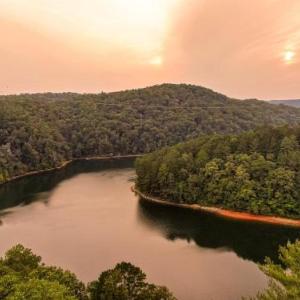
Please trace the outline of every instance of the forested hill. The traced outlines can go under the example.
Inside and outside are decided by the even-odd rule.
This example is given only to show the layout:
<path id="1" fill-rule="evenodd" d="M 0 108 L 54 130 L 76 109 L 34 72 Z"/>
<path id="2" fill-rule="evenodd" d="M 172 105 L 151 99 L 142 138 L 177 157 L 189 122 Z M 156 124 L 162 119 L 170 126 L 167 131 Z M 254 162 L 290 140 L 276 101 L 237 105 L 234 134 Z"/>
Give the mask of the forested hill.
<path id="1" fill-rule="evenodd" d="M 0 97 L 0 183 L 14 176 L 23 174 L 29 171 L 45 169 L 60 165 L 63 161 L 75 158 L 102 155 L 111 155 L 144 153 L 194 137 L 202 133 L 235 133 L 266 124 L 296 124 L 300 118 L 300 110 L 283 106 L 278 106 L 255 100 L 238 101 L 204 88 L 190 85 L 181 85 L 166 84 L 142 89 L 111 93 L 91 94 L 74 94 L 70 93 L 54 94 L 50 93 Z"/>
<path id="2" fill-rule="evenodd" d="M 284 216 L 300 219 L 300 126 L 290 128 L 285 126 L 277 128 L 266 127 L 237 135 L 205 135 L 193 140 L 160 150 L 142 157 L 136 161 L 137 183 L 138 189 L 147 194 L 151 195 L 177 203 L 198 204 L 204 206 L 209 206 L 225 208 L 233 210 L 251 212 L 256 214 Z"/>

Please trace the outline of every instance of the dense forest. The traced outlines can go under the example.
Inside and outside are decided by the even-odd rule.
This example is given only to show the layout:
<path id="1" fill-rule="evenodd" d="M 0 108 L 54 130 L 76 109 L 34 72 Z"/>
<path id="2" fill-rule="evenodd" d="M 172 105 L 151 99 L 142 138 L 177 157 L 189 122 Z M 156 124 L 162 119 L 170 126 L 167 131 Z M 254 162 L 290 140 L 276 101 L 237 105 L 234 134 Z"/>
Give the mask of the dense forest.
<path id="1" fill-rule="evenodd" d="M 123 262 L 118 264 L 112 269 L 102 272 L 97 280 L 91 282 L 87 286 L 77 278 L 75 274 L 58 267 L 48 266 L 42 263 L 42 258 L 23 246 L 17 245 L 6 252 L 3 258 L 0 258 L 0 299 L 7 300 L 23 300 L 27 299 L 46 300 L 142 300 L 146 299 L 153 300 L 177 300 L 166 287 L 149 284 L 146 280 L 146 276 L 141 269 L 129 263 Z"/>
<path id="2" fill-rule="evenodd" d="M 259 125 L 270 124 L 278 125 L 283 124 L 296 124 L 300 119 L 300 110 L 285 106 L 278 106 L 255 100 L 238 101 L 204 88 L 190 85 L 181 85 L 166 84 L 142 89 L 111 93 L 91 94 L 74 94 L 70 93 L 56 94 L 27 94 L 16 96 L 0 96 L 0 183 L 5 181 L 15 176 L 24 174 L 30 171 L 41 170 L 56 167 L 64 161 L 76 158 L 95 156 L 145 153 L 192 138 L 196 137 L 203 133 L 236 133 L 254 128 Z"/>
<path id="3" fill-rule="evenodd" d="M 136 160 L 137 186 L 142 192 L 178 203 L 199 204 L 205 206 L 212 206 L 267 215 L 287 216 L 300 219 L 300 126 L 292 127 L 284 126 L 279 128 L 265 127 L 236 135 L 220 135 L 216 134 L 204 135 L 196 139 L 160 150 Z"/>

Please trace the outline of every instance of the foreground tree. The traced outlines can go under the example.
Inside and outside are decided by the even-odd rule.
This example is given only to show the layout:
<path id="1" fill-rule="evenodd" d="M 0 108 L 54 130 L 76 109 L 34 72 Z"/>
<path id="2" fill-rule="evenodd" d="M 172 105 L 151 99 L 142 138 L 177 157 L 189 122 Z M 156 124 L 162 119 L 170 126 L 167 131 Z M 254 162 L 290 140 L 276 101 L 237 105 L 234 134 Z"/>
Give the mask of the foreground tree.
<path id="1" fill-rule="evenodd" d="M 13 292 L 1 299 L 12 300 L 23 300 L 27 299 L 36 300 L 75 300 L 79 298 L 74 297 L 68 288 L 62 285 L 57 282 L 52 282 L 45 280 L 30 279 L 30 280 L 23 283 L 21 282 L 15 285 Z"/>
<path id="2" fill-rule="evenodd" d="M 0 259 L 0 299 L 14 300 L 35 299 L 60 300 L 58 299 L 74 300 L 76 299 L 83 300 L 87 299 L 87 296 L 84 284 L 77 279 L 76 275 L 68 271 L 65 271 L 60 268 L 45 266 L 41 261 L 41 257 L 34 254 L 28 249 L 21 245 L 16 245 L 16 246 L 7 251 L 4 257 Z"/>
<path id="3" fill-rule="evenodd" d="M 260 266 L 261 269 L 265 274 L 271 278 L 268 289 L 264 292 L 259 294 L 253 299 L 262 300 L 296 300 L 300 299 L 300 241 L 296 241 L 295 243 L 288 243 L 286 247 L 280 247 L 279 252 L 279 258 L 281 262 L 281 265 L 273 263 L 269 258 L 266 259 L 266 263 Z"/>
<path id="4" fill-rule="evenodd" d="M 117 264 L 115 268 L 102 273 L 96 281 L 91 282 L 88 288 L 91 300 L 141 300 L 145 299 L 154 300 L 172 300 L 176 298 L 169 292 L 167 288 L 150 284 L 145 282 L 146 276 L 141 269 L 132 265 L 133 264 L 122 262 L 124 263 Z"/>
<path id="5" fill-rule="evenodd" d="M 99 277 L 99 279 L 89 284 L 87 289 L 85 285 L 72 273 L 59 268 L 43 264 L 41 257 L 34 254 L 28 249 L 21 245 L 17 245 L 6 252 L 3 258 L 0 258 L 0 299 L 7 300 L 86 300 L 90 299 L 113 300 L 171 300 L 175 299 L 166 287 L 162 287 L 151 284 L 145 282 L 146 276 L 139 268 L 134 266 L 129 263 L 120 263 L 114 269 L 103 272 Z"/>

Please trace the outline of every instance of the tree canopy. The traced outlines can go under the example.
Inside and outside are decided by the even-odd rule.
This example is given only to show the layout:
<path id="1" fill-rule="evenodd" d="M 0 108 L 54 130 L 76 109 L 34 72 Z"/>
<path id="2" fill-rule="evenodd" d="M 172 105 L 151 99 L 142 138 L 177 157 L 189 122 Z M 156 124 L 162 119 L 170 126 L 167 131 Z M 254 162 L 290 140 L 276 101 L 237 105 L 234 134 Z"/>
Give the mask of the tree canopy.
<path id="1" fill-rule="evenodd" d="M 19 244 L 7 251 L 4 257 L 0 259 L 0 298 L 10 300 L 37 299 L 60 300 L 84 300 L 88 299 L 84 284 L 71 272 L 62 270 L 61 268 L 51 267 L 45 266 L 41 261 L 41 257 L 32 253 L 32 251 Z"/>
<path id="2" fill-rule="evenodd" d="M 300 110 L 290 107 L 273 105 L 262 101 L 254 100 L 239 101 L 214 92 L 208 89 L 191 85 L 181 85 L 165 84 L 159 86 L 113 93 L 89 94 L 74 94 L 70 93 L 56 94 L 51 93 L 30 95 L 26 94 L 15 96 L 0 96 L 0 183 L 5 181 L 15 176 L 24 174 L 31 171 L 42 170 L 59 166 L 62 162 L 70 159 L 93 156 L 148 153 L 168 145 L 172 145 L 197 136 L 204 133 L 236 133 L 254 128 L 259 125 L 272 124 L 277 125 L 298 123 L 300 116 Z"/>
<path id="3" fill-rule="evenodd" d="M 284 247 L 280 247 L 279 252 L 279 257 L 281 264 L 276 264 L 272 262 L 270 258 L 266 258 L 265 264 L 261 265 L 260 264 L 260 268 L 270 279 L 269 285 L 268 289 L 263 292 L 258 294 L 254 299 L 259 300 L 295 300 L 300 299 L 300 241 L 296 241 L 295 243 L 289 243 Z"/>
<path id="4" fill-rule="evenodd" d="M 3 258 L 0 259 L 0 299 L 7 300 L 23 300 L 27 299 L 38 300 L 120 300 L 140 300 L 144 299 L 155 300 L 177 300 L 166 287 L 150 284 L 146 282 L 146 275 L 138 268 L 129 263 L 124 262 L 117 264 L 114 269 L 106 271 L 99 275 L 99 279 L 90 283 L 87 288 L 73 273 L 54 266 L 47 266 L 41 261 L 41 257 L 32 253 L 32 251 L 19 244 L 7 251 Z"/>
<path id="5" fill-rule="evenodd" d="M 104 299 L 111 300 L 142 300 L 146 299 L 153 300 L 175 300 L 175 298 L 165 287 L 157 286 L 145 282 L 146 276 L 141 269 L 132 265 L 133 264 L 122 262 L 124 263 L 117 264 L 115 268 L 104 272 L 99 276 L 98 280 L 94 281 L 89 284 L 88 290 L 90 294 L 91 300 L 100 300 Z"/>
<path id="6" fill-rule="evenodd" d="M 197 204 L 250 212 L 257 214 L 284 216 L 300 219 L 300 127 L 285 127 L 280 128 L 266 127 L 237 135 L 205 135 L 193 140 L 157 151 L 136 160 L 137 186 L 142 192 L 178 203 Z"/>

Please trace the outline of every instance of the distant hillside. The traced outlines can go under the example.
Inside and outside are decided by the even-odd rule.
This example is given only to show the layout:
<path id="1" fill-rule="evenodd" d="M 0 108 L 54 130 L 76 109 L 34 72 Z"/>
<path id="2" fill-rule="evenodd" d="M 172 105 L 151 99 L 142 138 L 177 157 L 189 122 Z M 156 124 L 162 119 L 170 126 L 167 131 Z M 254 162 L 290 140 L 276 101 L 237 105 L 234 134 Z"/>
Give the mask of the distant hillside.
<path id="1" fill-rule="evenodd" d="M 300 99 L 296 99 L 292 100 L 274 100 L 268 101 L 273 104 L 279 105 L 281 104 L 295 107 L 299 107 L 300 109 Z"/>
<path id="2" fill-rule="evenodd" d="M 239 101 L 199 86 L 185 85 L 165 84 L 141 89 L 110 93 L 92 94 L 77 94 L 69 93 L 55 94 L 51 93 L 13 96 L 0 96 L 0 182 L 29 171 L 45 169 L 60 165 L 63 161 L 75 158 L 93 156 L 145 153 L 195 137 L 203 133 L 236 133 L 268 124 L 277 125 L 287 124 L 294 125 L 300 120 L 300 110 L 285 106 L 276 106 L 263 101 L 253 100 Z"/>

